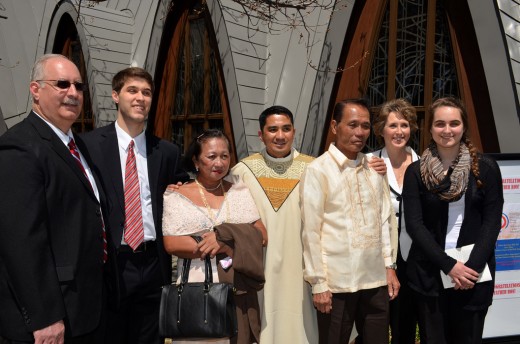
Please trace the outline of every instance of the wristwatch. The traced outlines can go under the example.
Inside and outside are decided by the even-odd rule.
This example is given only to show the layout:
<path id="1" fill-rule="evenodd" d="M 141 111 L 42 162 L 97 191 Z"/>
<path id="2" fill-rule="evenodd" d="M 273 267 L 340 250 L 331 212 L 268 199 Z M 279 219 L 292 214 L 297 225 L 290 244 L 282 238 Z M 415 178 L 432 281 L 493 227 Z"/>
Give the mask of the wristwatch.
<path id="1" fill-rule="evenodd" d="M 392 263 L 391 265 L 387 266 L 386 265 L 386 269 L 391 269 L 396 270 L 397 268 L 397 267 L 396 263 Z"/>

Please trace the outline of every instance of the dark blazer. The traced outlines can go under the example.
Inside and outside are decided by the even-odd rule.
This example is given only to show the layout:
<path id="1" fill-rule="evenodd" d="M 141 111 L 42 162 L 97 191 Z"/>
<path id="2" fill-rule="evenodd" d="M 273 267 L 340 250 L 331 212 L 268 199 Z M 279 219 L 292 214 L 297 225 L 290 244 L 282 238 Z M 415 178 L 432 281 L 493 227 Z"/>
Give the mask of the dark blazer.
<path id="1" fill-rule="evenodd" d="M 26 119 L 12 128 L 0 138 L 0 336 L 17 341 L 33 341 L 32 332 L 64 319 L 67 334 L 77 336 L 91 332 L 98 326 L 102 307 L 103 236 L 100 205 L 93 192 L 89 182 L 62 141 L 43 120 L 31 112 Z M 92 166 L 88 153 L 81 139 L 75 135 L 76 144 L 88 162 Z M 96 177 L 96 181 L 102 197 L 101 184 Z"/>
<path id="2" fill-rule="evenodd" d="M 434 194 L 427 190 L 421 179 L 420 172 L 420 161 L 411 164 L 408 168 L 405 175 L 403 193 L 406 227 L 413 241 L 408 260 L 407 273 L 411 288 L 426 296 L 438 296 L 440 291 L 443 287 L 440 277 L 440 270 L 447 274 L 455 266 L 456 260 L 448 256 L 444 251 L 447 230 L 449 203 L 441 200 Z M 475 244 L 469 259 L 465 265 L 478 272 L 482 272 L 487 262 L 493 277 L 493 281 L 478 283 L 470 290 L 461 292 L 461 302 L 466 309 L 473 310 L 486 308 L 491 304 L 494 286 L 495 263 L 495 245 L 501 226 L 503 199 L 502 180 L 499 168 L 495 161 L 489 157 L 479 155 L 479 162 L 480 178 L 484 185 L 482 188 L 477 188 L 475 176 L 470 173 L 468 186 L 464 196 L 465 204 L 464 217 L 456 247 Z"/>
<path id="3" fill-rule="evenodd" d="M 114 257 L 120 247 L 123 235 L 125 215 L 124 207 L 124 190 L 117 136 L 114 123 L 103 127 L 99 128 L 83 136 L 94 162 L 95 167 L 100 175 L 106 191 L 109 209 L 107 216 L 111 249 L 109 255 L 110 277 L 114 278 L 112 287 L 117 288 L 113 291 L 119 295 L 119 279 Z M 146 143 L 148 172 L 152 203 L 152 210 L 154 221 L 159 261 L 162 274 L 162 285 L 171 283 L 171 257 L 164 249 L 162 231 L 163 194 L 168 184 L 175 183 L 188 180 L 188 176 L 181 167 L 180 158 L 180 151 L 176 145 L 146 133 Z"/>

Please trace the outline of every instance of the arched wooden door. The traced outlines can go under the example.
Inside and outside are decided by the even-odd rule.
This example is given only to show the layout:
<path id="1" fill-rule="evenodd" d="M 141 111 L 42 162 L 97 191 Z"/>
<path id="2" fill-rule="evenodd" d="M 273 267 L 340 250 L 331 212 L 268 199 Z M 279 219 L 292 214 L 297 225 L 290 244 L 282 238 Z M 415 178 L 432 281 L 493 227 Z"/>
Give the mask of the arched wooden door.
<path id="1" fill-rule="evenodd" d="M 191 141 L 203 130 L 211 128 L 217 128 L 223 130 L 231 141 L 232 147 L 234 148 L 232 127 L 230 119 L 227 97 L 225 90 L 218 50 L 211 20 L 205 1 L 196 0 L 190 1 L 176 2 L 170 11 L 166 23 L 157 65 L 159 66 L 156 76 L 158 87 L 155 104 L 156 108 L 151 110 L 155 117 L 149 121 L 156 135 L 179 144 L 183 153 Z M 236 155 L 233 151 L 232 163 L 236 163 Z"/>
<path id="2" fill-rule="evenodd" d="M 468 110 L 471 136 L 476 146 L 485 151 L 498 152 L 499 146 L 482 64 L 473 26 L 468 17 L 470 13 L 466 1 L 422 0 L 368 0 L 355 2 L 343 49 L 344 53 L 342 67 L 346 70 L 338 75 L 335 86 L 335 94 L 329 107 L 331 109 L 337 101 L 348 98 L 365 97 L 371 101 L 373 115 L 384 101 L 397 98 L 406 98 L 418 110 L 419 131 L 411 144 L 418 153 L 426 147 L 430 139 L 429 131 L 426 127 L 428 114 L 427 109 L 436 98 L 447 96 L 454 96 L 462 98 Z M 326 150 L 333 137 L 329 128 L 324 128 L 325 132 L 321 150 Z M 372 136 L 367 143 L 367 151 L 378 148 Z"/>
<path id="3" fill-rule="evenodd" d="M 66 56 L 75 63 L 79 70 L 82 78 L 82 81 L 88 85 L 88 79 L 82 47 L 74 21 L 69 14 L 64 14 L 60 19 L 57 28 L 52 52 Z M 94 119 L 90 94 L 88 86 L 83 93 L 83 109 L 75 122 L 72 126 L 72 131 L 79 133 L 90 131 L 94 129 Z"/>

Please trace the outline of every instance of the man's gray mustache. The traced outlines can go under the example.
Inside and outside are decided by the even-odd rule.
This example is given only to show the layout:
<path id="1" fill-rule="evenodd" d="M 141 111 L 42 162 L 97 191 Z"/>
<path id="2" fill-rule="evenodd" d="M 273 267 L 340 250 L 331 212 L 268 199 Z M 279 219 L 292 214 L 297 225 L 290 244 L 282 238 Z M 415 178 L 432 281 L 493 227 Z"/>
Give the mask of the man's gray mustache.
<path id="1" fill-rule="evenodd" d="M 77 100 L 69 99 L 62 102 L 66 105 L 72 105 L 77 106 L 75 105 L 80 105 L 80 102 Z"/>

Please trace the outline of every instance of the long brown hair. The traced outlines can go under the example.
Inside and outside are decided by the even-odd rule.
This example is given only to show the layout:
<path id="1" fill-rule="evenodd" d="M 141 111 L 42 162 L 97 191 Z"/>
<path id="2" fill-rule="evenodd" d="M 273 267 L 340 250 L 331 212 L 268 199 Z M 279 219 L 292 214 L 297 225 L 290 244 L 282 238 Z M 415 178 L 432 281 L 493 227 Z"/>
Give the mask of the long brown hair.
<path id="1" fill-rule="evenodd" d="M 483 184 L 479 177 L 480 175 L 478 160 L 478 152 L 477 148 L 473 145 L 469 137 L 468 128 L 469 128 L 467 111 L 462 101 L 459 99 L 452 97 L 443 97 L 445 98 L 440 98 L 433 102 L 429 109 L 429 115 L 428 128 L 432 129 L 431 128 L 433 124 L 434 114 L 437 109 L 441 107 L 450 107 L 455 108 L 459 110 L 464 128 L 464 131 L 461 140 L 463 142 L 467 145 L 471 158 L 471 169 L 476 179 L 477 187 L 480 188 L 484 185 Z"/>

